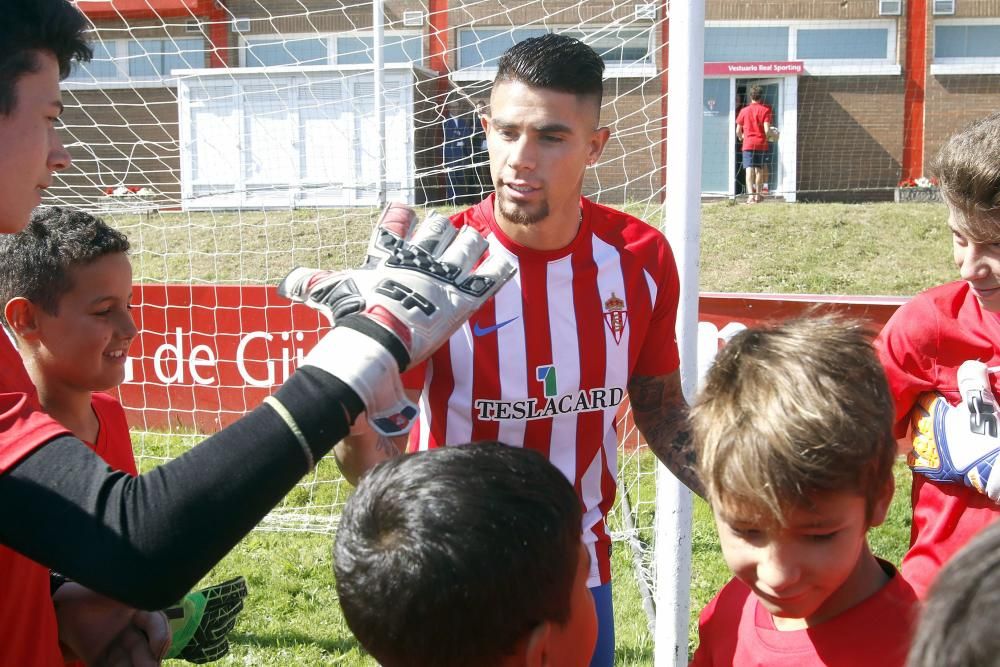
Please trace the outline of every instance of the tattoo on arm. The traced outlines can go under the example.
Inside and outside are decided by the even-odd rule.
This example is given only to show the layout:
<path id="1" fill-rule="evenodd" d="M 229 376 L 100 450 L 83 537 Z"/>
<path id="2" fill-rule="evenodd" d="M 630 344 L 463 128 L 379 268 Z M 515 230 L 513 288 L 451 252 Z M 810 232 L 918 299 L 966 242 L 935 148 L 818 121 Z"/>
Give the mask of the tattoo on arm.
<path id="1" fill-rule="evenodd" d="M 679 480 L 695 493 L 704 497 L 703 487 L 697 476 L 695 465 L 696 458 L 688 422 L 688 406 L 682 394 L 679 371 L 665 376 L 633 376 L 628 382 L 628 391 L 635 423 L 655 455 Z"/>

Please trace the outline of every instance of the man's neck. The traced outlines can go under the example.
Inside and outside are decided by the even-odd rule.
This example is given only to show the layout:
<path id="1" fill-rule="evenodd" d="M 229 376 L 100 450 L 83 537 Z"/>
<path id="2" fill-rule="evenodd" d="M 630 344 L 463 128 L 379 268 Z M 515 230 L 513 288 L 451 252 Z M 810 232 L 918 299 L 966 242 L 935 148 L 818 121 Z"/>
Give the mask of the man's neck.
<path id="1" fill-rule="evenodd" d="M 499 207 L 495 205 L 494 214 L 497 224 L 507 237 L 520 245 L 534 250 L 545 251 L 559 250 L 571 244 L 578 234 L 582 219 L 582 209 L 578 208 L 559 214 L 551 214 L 544 219 L 532 224 L 520 224 L 509 221 L 499 212 Z"/>

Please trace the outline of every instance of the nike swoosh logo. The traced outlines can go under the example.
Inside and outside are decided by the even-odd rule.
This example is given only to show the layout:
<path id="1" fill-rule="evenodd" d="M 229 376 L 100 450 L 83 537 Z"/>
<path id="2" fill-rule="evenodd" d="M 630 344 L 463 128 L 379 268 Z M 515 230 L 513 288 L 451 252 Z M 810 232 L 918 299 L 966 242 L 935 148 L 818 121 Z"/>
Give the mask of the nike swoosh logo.
<path id="1" fill-rule="evenodd" d="M 473 330 L 474 335 L 478 337 L 490 334 L 518 319 L 518 317 L 515 317 L 508 320 L 486 327 L 482 327 L 477 323 L 474 325 Z"/>

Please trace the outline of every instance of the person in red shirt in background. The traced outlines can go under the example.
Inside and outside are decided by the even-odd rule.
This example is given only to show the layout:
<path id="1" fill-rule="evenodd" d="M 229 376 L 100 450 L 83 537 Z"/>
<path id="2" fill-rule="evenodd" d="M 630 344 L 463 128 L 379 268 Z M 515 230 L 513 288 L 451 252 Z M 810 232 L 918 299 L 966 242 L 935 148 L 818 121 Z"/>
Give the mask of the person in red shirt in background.
<path id="1" fill-rule="evenodd" d="M 762 201 L 763 188 L 769 177 L 769 149 L 768 137 L 772 122 L 772 109 L 762 102 L 764 89 L 757 84 L 750 88 L 749 96 L 751 103 L 740 110 L 736 122 L 737 137 L 742 141 L 743 157 L 743 165 L 746 171 L 747 190 L 748 194 L 747 203 L 752 204 Z"/>
<path id="2" fill-rule="evenodd" d="M 1000 515 L 1000 475 L 990 476 L 1000 443 L 998 436 L 996 395 L 1000 388 L 1000 213 L 1000 113 L 992 113 L 947 140 L 931 166 L 949 210 L 948 224 L 952 232 L 953 256 L 961 278 L 920 293 L 896 311 L 875 341 L 896 405 L 895 435 L 911 453 L 908 460 L 913 470 L 912 501 L 913 513 L 910 547 L 899 567 L 920 593 L 924 595 L 942 566 L 968 541 Z"/>
<path id="3" fill-rule="evenodd" d="M 716 520 L 723 557 L 735 576 L 702 611 L 699 624 L 700 644 L 691 663 L 696 666 L 853 667 L 860 665 L 903 666 L 918 612 L 917 593 L 894 567 L 872 555 L 865 533 L 884 521 L 894 490 L 892 467 L 897 452 L 892 430 L 893 405 L 886 379 L 864 325 L 828 316 L 796 320 L 740 332 L 721 350 L 690 413 L 700 475 Z"/>

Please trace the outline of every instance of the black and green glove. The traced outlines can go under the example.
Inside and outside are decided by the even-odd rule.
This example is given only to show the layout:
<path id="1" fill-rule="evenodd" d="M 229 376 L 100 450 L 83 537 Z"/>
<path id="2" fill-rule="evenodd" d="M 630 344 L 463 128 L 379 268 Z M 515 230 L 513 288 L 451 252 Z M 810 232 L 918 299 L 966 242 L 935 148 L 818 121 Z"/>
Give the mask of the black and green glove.
<path id="1" fill-rule="evenodd" d="M 222 583 L 190 593 L 177 604 L 164 610 L 170 624 L 172 639 L 166 658 L 177 658 L 198 664 L 213 662 L 229 652 L 228 633 L 232 630 L 243 607 L 243 601 L 247 594 L 247 586 L 244 578 L 240 576 Z"/>

